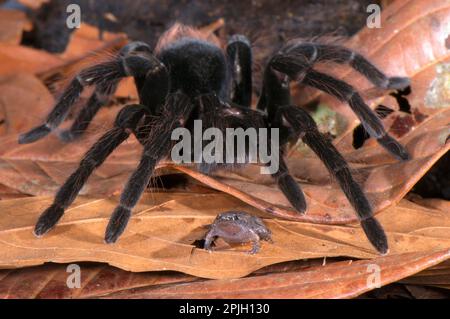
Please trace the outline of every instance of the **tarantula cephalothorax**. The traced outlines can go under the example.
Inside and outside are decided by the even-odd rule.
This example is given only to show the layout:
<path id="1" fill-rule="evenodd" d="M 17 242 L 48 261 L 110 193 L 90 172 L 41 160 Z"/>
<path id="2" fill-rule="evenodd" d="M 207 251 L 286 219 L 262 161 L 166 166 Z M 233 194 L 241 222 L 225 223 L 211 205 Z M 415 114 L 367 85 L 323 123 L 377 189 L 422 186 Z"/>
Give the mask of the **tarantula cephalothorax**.
<path id="1" fill-rule="evenodd" d="M 125 229 L 132 211 L 150 180 L 158 162 L 169 155 L 172 148 L 171 133 L 175 128 L 184 127 L 192 130 L 194 120 L 203 120 L 204 127 L 231 128 L 279 128 L 280 147 L 274 151 L 279 153 L 279 169 L 271 175 L 281 190 L 295 209 L 302 215 L 306 210 L 306 200 L 298 184 L 289 173 L 282 156 L 288 142 L 300 138 L 314 151 L 337 181 L 355 210 L 368 239 L 380 253 L 386 253 L 388 249 L 387 239 L 381 226 L 373 216 L 371 205 L 360 187 L 352 177 L 347 163 L 330 141 L 319 132 L 315 123 L 308 113 L 292 103 L 290 98 L 289 83 L 293 81 L 324 91 L 349 104 L 370 136 L 374 138 L 389 152 L 401 160 L 410 158 L 403 146 L 387 134 L 379 118 L 366 104 L 358 92 L 349 84 L 314 69 L 314 64 L 323 61 L 348 64 L 364 76 L 377 87 L 388 89 L 402 89 L 409 85 L 408 78 L 386 76 L 360 54 L 336 45 L 292 41 L 275 53 L 269 60 L 263 74 L 263 84 L 256 110 L 251 108 L 252 84 L 251 64 L 252 60 L 251 46 L 247 38 L 241 35 L 232 36 L 224 51 L 212 40 L 192 28 L 176 24 L 163 35 L 153 51 L 146 43 L 134 42 L 127 45 L 113 58 L 82 70 L 69 84 L 48 116 L 44 124 L 20 136 L 19 143 L 31 143 L 45 136 L 60 125 L 85 87 L 94 85 L 95 91 L 76 118 L 70 129 L 61 133 L 59 138 L 69 141 L 83 133 L 94 115 L 114 91 L 120 79 L 129 76 L 134 77 L 140 100 L 139 104 L 125 106 L 118 114 L 113 127 L 90 148 L 81 161 L 78 168 L 59 189 L 52 204 L 39 218 L 34 231 L 37 236 L 45 234 L 58 222 L 67 207 L 71 204 L 90 175 L 130 134 L 134 134 L 143 146 L 143 152 L 137 169 L 133 172 L 125 186 L 118 205 L 112 215 L 106 230 L 105 239 L 107 243 L 114 243 Z M 202 169 L 210 170 L 223 165 L 201 165 Z"/>

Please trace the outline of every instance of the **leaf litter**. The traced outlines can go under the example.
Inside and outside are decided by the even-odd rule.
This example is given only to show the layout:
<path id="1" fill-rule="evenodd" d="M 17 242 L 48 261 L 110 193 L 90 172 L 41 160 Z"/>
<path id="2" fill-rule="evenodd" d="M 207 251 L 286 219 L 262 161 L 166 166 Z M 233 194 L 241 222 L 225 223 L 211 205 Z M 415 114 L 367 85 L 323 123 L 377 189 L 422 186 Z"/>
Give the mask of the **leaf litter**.
<path id="1" fill-rule="evenodd" d="M 367 276 L 357 271 L 373 260 L 388 274 L 382 285 L 399 280 L 447 259 L 450 240 L 448 208 L 445 201 L 424 204 L 402 199 L 413 186 L 441 156 L 448 152 L 449 121 L 448 100 L 436 99 L 444 93 L 446 75 L 439 77 L 439 67 L 450 61 L 450 53 L 446 47 L 445 27 L 448 23 L 450 7 L 446 2 L 396 1 L 387 8 L 382 22 L 390 21 L 381 29 L 363 30 L 348 42 L 348 47 L 356 47 L 389 74 L 406 74 L 412 78 L 412 93 L 407 98 L 415 114 L 421 114 L 422 118 L 407 125 L 400 140 L 413 155 L 413 161 L 399 164 L 389 158 L 371 139 L 355 151 L 351 146 L 352 133 L 357 124 L 348 107 L 321 95 L 322 102 L 346 117 L 348 128 L 333 141 L 350 163 L 376 209 L 379 219 L 387 231 L 391 248 L 389 256 L 380 257 L 375 254 L 357 225 L 347 224 L 355 221 L 353 211 L 320 162 L 307 150 L 294 149 L 289 158 L 291 170 L 305 191 L 309 205 L 308 214 L 299 218 L 269 179 L 254 174 L 259 167 L 208 177 L 185 167 L 162 163 L 158 174 L 179 172 L 190 176 L 221 193 L 198 193 L 150 192 L 144 195 L 122 239 L 114 246 L 105 245 L 102 240 L 104 229 L 117 198 L 110 195 L 117 195 L 128 175 L 135 167 L 140 151 L 137 141 L 132 138 L 115 152 L 90 180 L 77 200 L 54 231 L 38 241 L 31 232 L 38 214 L 51 202 L 51 196 L 75 167 L 84 152 L 111 123 L 119 109 L 117 105 L 103 109 L 84 138 L 72 144 L 63 144 L 53 137 L 25 147 L 17 145 L 17 133 L 40 122 L 51 108 L 53 97 L 46 88 L 53 76 L 78 68 L 79 63 L 92 51 L 113 48 L 123 41 L 123 36 L 113 34 L 104 41 L 96 41 L 94 29 L 86 25 L 74 38 L 71 49 L 59 56 L 13 43 L 0 42 L 0 102 L 2 121 L 0 128 L 0 194 L 9 194 L 0 201 L 0 236 L 0 268 L 18 268 L 51 262 L 62 263 L 81 261 L 103 262 L 123 269 L 137 272 L 163 270 L 174 270 L 199 277 L 221 279 L 217 281 L 196 282 L 179 288 L 176 283 L 179 273 L 160 273 L 173 283 L 158 289 L 146 283 L 137 290 L 131 286 L 108 290 L 108 294 L 118 297 L 196 297 L 255 297 L 354 297 L 369 289 L 362 284 Z M 210 223 L 218 212 L 238 208 L 263 217 L 274 233 L 274 244 L 264 243 L 261 253 L 253 257 L 243 253 L 247 247 L 231 247 L 209 254 L 193 244 L 205 234 L 204 225 Z M 298 278 L 310 278 L 303 268 L 287 274 L 268 274 L 262 279 L 255 277 L 239 279 L 235 286 L 229 279 L 248 275 L 264 267 L 294 260 L 338 256 L 372 260 L 353 261 L 354 269 L 344 262 L 311 270 L 315 277 L 311 282 L 297 282 Z M 116 95 L 132 99 L 137 97 L 131 81 L 125 81 Z M 372 107 L 380 104 L 395 106 L 398 102 L 391 96 L 385 94 L 370 100 Z M 398 130 L 394 124 L 400 113 L 396 110 L 383 121 L 395 136 Z M 327 276 L 337 276 L 332 286 L 328 286 L 324 281 Z M 431 50 L 426 53 L 416 46 L 425 42 Z M 8 286 L 0 278 L 0 293 L 9 290 Z M 35 268 L 35 272 L 58 266 L 47 265 Z M 284 280 L 288 285 L 274 285 L 271 280 Z M 22 113 L 32 106 L 34 115 Z M 213 288 L 211 294 L 202 295 L 203 290 Z M 350 276 L 339 277 L 345 269 Z M 353 72 L 343 79 L 356 78 Z M 253 289 L 244 289 L 249 284 L 255 285 Z M 17 29 L 24 28 L 24 24 L 17 24 Z M 242 293 L 232 293 L 236 288 Z"/>

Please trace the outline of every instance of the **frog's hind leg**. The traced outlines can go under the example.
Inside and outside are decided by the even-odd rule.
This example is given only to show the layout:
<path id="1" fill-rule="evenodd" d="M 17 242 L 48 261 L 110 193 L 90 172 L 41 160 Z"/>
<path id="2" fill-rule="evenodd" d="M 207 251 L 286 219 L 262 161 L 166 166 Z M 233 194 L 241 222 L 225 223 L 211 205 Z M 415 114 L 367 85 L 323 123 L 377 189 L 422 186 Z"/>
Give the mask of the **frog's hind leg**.
<path id="1" fill-rule="evenodd" d="M 255 237 L 251 238 L 252 248 L 248 253 L 252 255 L 257 254 L 260 250 L 261 249 L 260 240 L 259 236 L 257 234 L 253 234 L 254 236 Z"/>

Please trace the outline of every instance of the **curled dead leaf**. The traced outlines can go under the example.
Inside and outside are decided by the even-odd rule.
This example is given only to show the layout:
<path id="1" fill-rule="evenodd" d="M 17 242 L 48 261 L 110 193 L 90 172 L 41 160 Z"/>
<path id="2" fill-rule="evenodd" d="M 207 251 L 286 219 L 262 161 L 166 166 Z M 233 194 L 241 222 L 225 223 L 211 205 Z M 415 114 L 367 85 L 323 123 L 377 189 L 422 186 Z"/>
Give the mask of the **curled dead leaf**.
<path id="1" fill-rule="evenodd" d="M 409 276 L 421 270 L 437 264 L 450 258 L 450 249 L 441 251 L 421 253 L 407 253 L 393 256 L 379 257 L 373 260 L 355 261 L 345 261 L 334 263 L 330 265 L 312 267 L 301 271 L 278 274 L 272 274 L 235 280 L 222 280 L 195 282 L 188 284 L 176 284 L 165 287 L 146 287 L 135 289 L 131 291 L 113 293 L 105 298 L 194 298 L 250 298 L 261 299 L 266 298 L 275 299 L 284 298 L 288 299 L 297 298 L 305 299 L 336 298 L 353 298 L 373 289 L 378 285 L 382 286 L 400 279 L 404 276 Z M 373 278 L 374 271 L 380 271 L 379 283 Z"/>
<path id="2" fill-rule="evenodd" d="M 349 298 L 358 296 L 368 291 L 405 277 L 401 282 L 412 284 L 431 285 L 448 289 L 449 251 L 423 253 L 408 253 L 391 257 L 381 257 L 368 261 L 333 261 L 325 263 L 317 259 L 278 264 L 262 269 L 257 275 L 240 279 L 203 281 L 202 279 L 175 272 L 155 272 L 131 273 L 102 264 L 79 263 L 82 273 L 80 289 L 71 289 L 67 287 L 67 265 L 46 264 L 42 266 L 13 270 L 0 270 L 0 298 L 171 298 L 255 298 L 256 294 L 260 298 Z M 378 276 L 374 275 L 376 270 L 380 271 L 379 282 L 374 282 Z"/>
<path id="3" fill-rule="evenodd" d="M 21 41 L 23 31 L 30 31 L 32 26 L 30 22 L 27 18 L 24 12 L 16 10 L 10 10 L 0 9 L 0 43 L 5 43 L 18 45 Z"/>
<path id="4" fill-rule="evenodd" d="M 104 262 L 129 271 L 174 270 L 201 277 L 212 278 L 235 278 L 247 275 L 265 266 L 291 260 L 338 256 L 349 256 L 355 258 L 372 258 L 377 256 L 359 226 L 318 225 L 266 218 L 265 222 L 273 234 L 273 244 L 264 242 L 260 253 L 253 255 L 246 254 L 247 247 L 235 247 L 210 253 L 205 250 L 196 248 L 195 242 L 202 239 L 207 231 L 204 226 L 211 223 L 218 213 L 232 209 L 245 211 L 264 217 L 255 209 L 225 194 L 187 194 L 151 193 L 144 196 L 137 208 L 122 238 L 114 246 L 103 243 L 104 230 L 116 203 L 116 198 L 105 199 L 79 198 L 66 213 L 55 229 L 41 239 L 35 238 L 32 232 L 37 216 L 50 204 L 51 198 L 39 197 L 0 201 L 0 208 L 3 217 L 0 221 L 0 250 L 8 253 L 0 255 L 0 268 L 13 268 L 37 265 L 47 262 L 72 262 L 87 261 Z M 392 256 L 410 252 L 426 252 L 450 248 L 450 216 L 443 212 L 427 208 L 406 201 L 378 215 L 387 232 Z"/>

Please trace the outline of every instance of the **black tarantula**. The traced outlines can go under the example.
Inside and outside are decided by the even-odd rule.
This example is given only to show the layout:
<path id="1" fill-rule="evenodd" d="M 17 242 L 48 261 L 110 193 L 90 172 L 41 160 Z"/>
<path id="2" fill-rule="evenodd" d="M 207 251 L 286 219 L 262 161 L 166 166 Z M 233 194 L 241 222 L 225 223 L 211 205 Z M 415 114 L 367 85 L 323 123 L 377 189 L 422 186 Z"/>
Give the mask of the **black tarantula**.
<path id="1" fill-rule="evenodd" d="M 37 236 L 42 236 L 52 228 L 71 204 L 90 175 L 130 134 L 134 134 L 143 146 L 143 152 L 137 169 L 133 172 L 125 186 L 118 205 L 113 212 L 105 233 L 105 243 L 114 243 L 124 231 L 132 211 L 148 184 L 158 162 L 169 155 L 174 144 L 171 138 L 172 130 L 181 127 L 192 129 L 194 120 L 202 119 L 206 127 L 229 128 L 279 128 L 280 147 L 274 150 L 279 156 L 279 169 L 271 175 L 280 189 L 299 214 L 304 214 L 307 206 L 303 192 L 290 174 L 283 157 L 288 142 L 301 138 L 317 155 L 337 181 L 358 215 L 363 230 L 374 247 L 383 254 L 388 251 L 387 239 L 382 227 L 374 217 L 371 205 L 359 185 L 352 177 L 347 163 L 330 141 L 321 134 L 311 116 L 303 109 L 292 104 L 289 85 L 293 81 L 321 90 L 347 103 L 355 113 L 368 133 L 380 143 L 385 149 L 400 160 L 407 160 L 409 156 L 405 148 L 387 133 L 377 115 L 368 107 L 357 90 L 347 83 L 314 69 L 315 62 L 328 61 L 349 65 L 360 73 L 376 86 L 385 89 L 403 89 L 409 85 L 409 79 L 404 77 L 388 77 L 358 53 L 337 45 L 295 41 L 290 42 L 279 50 L 270 58 L 264 71 L 261 94 L 256 109 L 251 109 L 252 85 L 252 55 L 250 42 L 245 36 L 239 35 L 232 36 L 224 50 L 213 40 L 193 28 L 176 24 L 163 35 L 153 51 L 146 43 L 133 42 L 122 48 L 114 58 L 82 70 L 69 84 L 46 119 L 45 123 L 20 136 L 19 143 L 30 143 L 42 138 L 58 127 L 63 121 L 85 87 L 95 85 L 95 91 L 76 118 L 70 129 L 61 133 L 60 138 L 66 141 L 72 140 L 84 132 L 95 114 L 113 93 L 120 79 L 130 76 L 134 77 L 141 103 L 126 106 L 118 113 L 113 127 L 96 142 L 83 157 L 78 168 L 68 179 L 58 191 L 51 206 L 44 211 L 37 222 L 34 232 Z M 207 171 L 224 165 L 201 163 L 200 168 Z"/>

